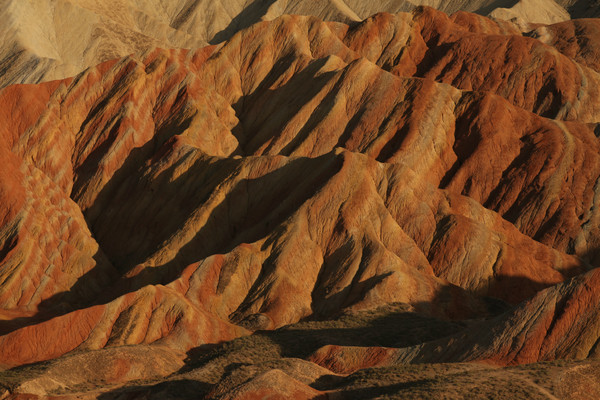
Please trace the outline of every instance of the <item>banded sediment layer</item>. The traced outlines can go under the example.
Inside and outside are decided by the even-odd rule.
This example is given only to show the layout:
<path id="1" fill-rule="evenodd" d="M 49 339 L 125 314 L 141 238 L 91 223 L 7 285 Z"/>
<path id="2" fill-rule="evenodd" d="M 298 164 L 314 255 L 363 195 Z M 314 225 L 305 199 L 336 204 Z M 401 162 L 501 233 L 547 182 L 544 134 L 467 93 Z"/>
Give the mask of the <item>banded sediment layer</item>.
<path id="1" fill-rule="evenodd" d="M 136 54 L 100 63 L 69 79 L 7 86 L 0 91 L 0 303 L 0 378 L 9 396 L 46 395 L 111 398 L 161 397 L 254 398 L 266 395 L 302 398 L 339 395 L 355 398 L 392 394 L 406 398 L 481 389 L 481 399 L 495 391 L 530 398 L 566 395 L 564 380 L 577 374 L 582 383 L 595 379 L 598 340 L 599 250 L 600 90 L 596 20 L 570 20 L 548 25 L 529 25 L 463 12 L 448 15 L 429 7 L 412 7 L 410 12 L 380 13 L 362 20 L 368 11 L 350 2 L 330 2 L 358 18 L 281 15 L 231 33 L 226 41 L 193 49 L 140 49 Z M 193 7 L 180 22 L 193 21 Z M 599 388 L 588 383 L 584 396 Z M 208 39 L 188 31 L 195 41 Z"/>

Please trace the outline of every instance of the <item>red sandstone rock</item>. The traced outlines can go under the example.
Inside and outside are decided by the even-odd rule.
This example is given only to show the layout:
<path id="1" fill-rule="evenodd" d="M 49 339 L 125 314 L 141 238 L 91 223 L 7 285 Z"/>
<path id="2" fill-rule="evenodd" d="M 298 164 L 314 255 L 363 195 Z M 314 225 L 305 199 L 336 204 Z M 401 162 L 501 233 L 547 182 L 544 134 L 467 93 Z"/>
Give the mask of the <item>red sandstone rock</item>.
<path id="1" fill-rule="evenodd" d="M 595 270 L 541 292 L 533 298 L 523 303 L 513 310 L 491 321 L 484 321 L 474 325 L 464 332 L 447 338 L 404 349 L 373 347 L 368 348 L 356 347 L 328 346 L 322 348 L 309 357 L 310 360 L 337 373 L 350 373 L 362 368 L 406 363 L 449 362 L 475 361 L 501 365 L 525 364 L 541 361 L 551 361 L 561 359 L 576 359 L 597 358 L 599 334 L 597 319 L 599 294 L 598 281 L 600 274 Z"/>
<path id="2" fill-rule="evenodd" d="M 138 344 L 159 344 L 178 351 L 227 340 L 261 329 L 274 329 L 308 318 L 334 317 L 343 311 L 373 309 L 387 303 L 406 303 L 421 312 L 453 320 L 489 316 L 488 304 L 480 297 L 492 296 L 518 306 L 514 310 L 449 339 L 408 349 L 325 346 L 309 359 L 343 374 L 370 366 L 419 361 L 482 361 L 505 364 L 594 356 L 597 337 L 595 323 L 596 271 L 579 276 L 600 261 L 597 183 L 600 178 L 600 145 L 595 134 L 600 108 L 594 48 L 575 57 L 573 40 L 595 36 L 592 22 L 572 22 L 537 29 L 538 39 L 520 35 L 511 25 L 460 12 L 451 17 L 426 7 L 409 14 L 380 14 L 352 26 L 299 16 L 286 16 L 242 30 L 225 43 L 196 50 L 156 50 L 99 65 L 71 79 L 34 86 L 13 86 L 0 91 L 0 304 L 0 365 L 11 366 L 55 358 L 67 353 Z M 276 370 L 254 377 L 224 396 L 316 396 L 322 393 Z M 280 382 L 279 392 L 261 392 L 270 381 Z M 541 29 L 564 38 L 545 40 Z"/>

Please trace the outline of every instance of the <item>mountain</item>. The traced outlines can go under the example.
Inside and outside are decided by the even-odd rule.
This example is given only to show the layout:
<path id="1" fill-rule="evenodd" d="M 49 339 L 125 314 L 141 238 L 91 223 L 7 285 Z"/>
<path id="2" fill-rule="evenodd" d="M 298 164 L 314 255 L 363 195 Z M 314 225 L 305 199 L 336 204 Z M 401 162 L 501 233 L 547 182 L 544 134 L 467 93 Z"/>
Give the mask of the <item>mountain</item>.
<path id="1" fill-rule="evenodd" d="M 600 336 L 597 325 L 598 315 L 598 271 L 594 270 L 551 288 L 544 290 L 530 300 L 523 303 L 511 311 L 491 320 L 474 324 L 469 329 L 444 338 L 411 347 L 401 348 L 368 347 L 327 345 L 319 349 L 308 359 L 337 373 L 348 373 L 367 367 L 394 365 L 408 363 L 428 363 L 476 361 L 502 365 L 528 364 L 543 361 L 552 361 L 562 359 L 576 359 L 597 358 L 598 344 Z M 366 357 L 364 353 L 374 353 L 377 357 Z M 367 365 L 357 361 L 366 359 L 370 360 Z"/>
<path id="2" fill-rule="evenodd" d="M 38 10 L 39 27 L 23 33 L 24 22 L 14 22 L 14 37 L 30 44 L 23 58 L 52 49 L 91 56 L 72 71 L 99 59 L 97 49 L 135 49 L 135 54 L 99 63 L 69 78 L 35 84 L 12 84 L 0 89 L 0 352 L 0 381 L 7 397 L 60 395 L 66 398 L 179 398 L 332 397 L 366 398 L 391 394 L 406 398 L 462 397 L 473 387 L 475 397 L 564 398 L 575 375 L 584 396 L 596 390 L 598 274 L 600 222 L 597 191 L 600 178 L 598 33 L 596 19 L 570 20 L 522 31 L 523 24 L 460 11 L 450 15 L 432 8 L 407 5 L 409 12 L 379 13 L 362 20 L 375 6 L 356 1 L 307 2 L 203 3 L 151 2 L 71 2 L 64 0 Z M 119 20 L 128 28 L 86 52 L 75 48 L 77 31 L 58 34 L 56 28 L 67 29 L 61 8 L 79 16 L 82 27 Z M 456 3 L 455 8 L 525 11 L 530 2 L 516 4 Z M 39 6 L 44 2 L 5 2 L 9 14 Z M 30 74 L 15 61 L 3 76 Z M 44 65 L 33 63 L 39 81 L 47 78 Z M 65 44 L 56 48 L 53 37 L 60 37 Z M 160 19 L 165 30 L 152 29 Z"/>
<path id="3" fill-rule="evenodd" d="M 18 83 L 36 83 L 69 77 L 105 61 L 133 54 L 139 55 L 156 47 L 197 49 L 209 43 L 216 44 L 228 39 L 238 31 L 262 20 L 271 20 L 285 14 L 313 15 L 325 20 L 347 23 L 357 22 L 383 11 L 394 13 L 413 10 L 419 5 L 432 6 L 448 13 L 462 10 L 494 15 L 504 19 L 513 19 L 525 30 L 530 30 L 528 22 L 549 24 L 569 19 L 569 14 L 552 0 L 522 0 L 518 2 L 491 0 L 466 0 L 447 2 L 436 0 L 379 0 L 367 2 L 360 0 L 325 0 L 316 2 L 311 0 L 292 1 L 286 0 L 221 0 L 217 1 L 199 0 L 105 0 L 101 1 L 81 0 L 4 0 L 0 6 L 4 21 L 0 26 L 4 44 L 0 50 L 0 87 Z M 581 10 L 582 4 L 569 4 L 575 10 Z"/>

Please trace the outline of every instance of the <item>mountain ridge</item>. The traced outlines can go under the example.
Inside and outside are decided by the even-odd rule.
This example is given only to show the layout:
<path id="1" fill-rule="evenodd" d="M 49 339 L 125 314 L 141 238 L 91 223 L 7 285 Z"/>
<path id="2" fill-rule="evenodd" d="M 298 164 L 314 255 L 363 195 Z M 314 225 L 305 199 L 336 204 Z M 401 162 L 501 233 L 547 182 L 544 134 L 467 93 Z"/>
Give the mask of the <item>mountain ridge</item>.
<path id="1" fill-rule="evenodd" d="M 314 15 L 322 19 L 343 22 L 359 22 L 377 12 L 386 11 L 393 13 L 411 11 L 421 5 L 432 6 L 450 14 L 461 10 L 488 14 L 495 10 L 500 18 L 515 19 L 517 26 L 529 31 L 528 22 L 548 24 L 569 19 L 568 13 L 552 0 L 522 0 L 518 2 L 463 1 L 455 2 L 422 1 L 412 2 L 407 0 L 393 1 L 379 0 L 368 4 L 358 1 L 329 0 L 317 3 L 309 1 L 257 0 L 249 2 L 238 0 L 202 1 L 182 0 L 178 2 L 122 0 L 95 2 L 83 0 L 12 1 L 3 2 L 2 11 L 9 19 L 1 28 L 7 43 L 0 54 L 1 86 L 17 83 L 31 83 L 66 78 L 104 61 L 132 54 L 140 54 L 154 47 L 173 48 L 198 48 L 210 43 L 215 44 L 225 41 L 238 31 L 262 20 L 271 20 L 283 14 Z M 547 10 L 541 15 L 540 10 Z"/>
<path id="2" fill-rule="evenodd" d="M 71 78 L 37 84 L 12 85 L 0 89 L 0 203 L 0 381 L 10 397 L 60 395 L 67 398 L 182 397 L 230 398 L 265 395 L 331 396 L 418 395 L 432 385 L 457 396 L 479 381 L 483 395 L 515 393 L 522 398 L 566 397 L 560 380 L 581 368 L 585 382 L 596 374 L 598 252 L 600 159 L 597 49 L 594 20 L 574 20 L 538 27 L 524 35 L 516 23 L 464 12 L 448 15 L 427 6 L 409 12 L 379 13 L 360 22 L 325 21 L 315 16 L 285 15 L 242 29 L 225 42 L 191 50 L 157 48 L 98 64 Z M 187 17 L 172 13 L 183 27 Z"/>

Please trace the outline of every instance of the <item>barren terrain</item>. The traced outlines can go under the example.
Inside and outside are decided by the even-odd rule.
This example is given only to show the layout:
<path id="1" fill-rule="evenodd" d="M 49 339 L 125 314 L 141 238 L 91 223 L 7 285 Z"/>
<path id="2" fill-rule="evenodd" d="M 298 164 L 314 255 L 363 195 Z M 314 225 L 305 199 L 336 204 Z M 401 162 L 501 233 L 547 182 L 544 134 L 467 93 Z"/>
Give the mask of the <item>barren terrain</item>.
<path id="1" fill-rule="evenodd" d="M 198 398 L 231 399 L 279 398 L 524 399 L 597 399 L 600 395 L 600 271 L 600 21 L 592 3 L 547 0 L 422 2 L 396 1 L 239 1 L 34 0 L 1 2 L 4 41 L 0 51 L 0 272 L 0 399 L 46 398 Z"/>

